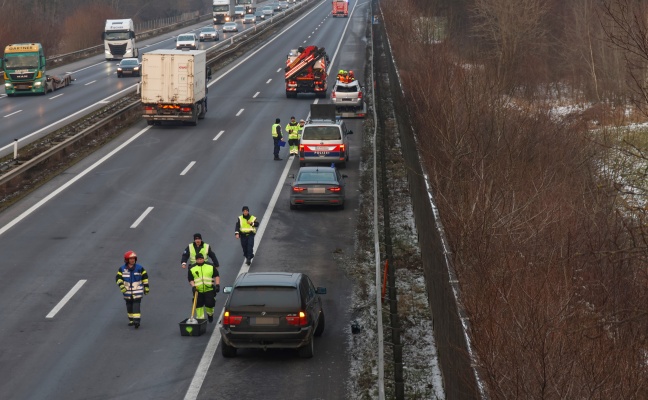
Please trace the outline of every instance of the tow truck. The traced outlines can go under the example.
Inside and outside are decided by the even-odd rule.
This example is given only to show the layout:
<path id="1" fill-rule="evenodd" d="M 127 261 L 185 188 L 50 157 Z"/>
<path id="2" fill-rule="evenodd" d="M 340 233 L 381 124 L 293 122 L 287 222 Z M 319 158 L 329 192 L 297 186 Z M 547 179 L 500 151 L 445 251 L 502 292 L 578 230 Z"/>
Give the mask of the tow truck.
<path id="1" fill-rule="evenodd" d="M 285 70 L 286 94 L 286 98 L 296 98 L 298 93 L 314 93 L 316 97 L 323 98 L 327 98 L 327 76 L 326 67 L 328 63 L 328 57 L 324 48 L 311 45 L 309 46 L 291 50 L 287 57 Z"/>

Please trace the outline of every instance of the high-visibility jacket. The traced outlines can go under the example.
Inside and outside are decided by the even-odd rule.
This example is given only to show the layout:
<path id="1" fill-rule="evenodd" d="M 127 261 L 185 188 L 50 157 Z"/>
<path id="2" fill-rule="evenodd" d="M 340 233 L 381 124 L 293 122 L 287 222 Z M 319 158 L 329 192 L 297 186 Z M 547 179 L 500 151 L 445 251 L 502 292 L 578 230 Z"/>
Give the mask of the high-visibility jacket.
<path id="1" fill-rule="evenodd" d="M 194 245 L 195 243 L 191 242 L 188 246 L 190 252 L 189 257 L 189 264 L 195 264 L 196 260 L 196 250 Z M 200 248 L 199 253 L 203 255 L 205 260 L 208 260 L 209 246 L 208 244 L 203 242 L 202 245 L 201 250 Z"/>
<path id="2" fill-rule="evenodd" d="M 144 267 L 138 264 L 134 265 L 133 269 L 129 269 L 127 264 L 123 264 L 118 270 L 116 277 L 116 282 L 118 286 L 124 285 L 126 289 L 126 293 L 123 293 L 125 299 L 135 299 L 143 297 L 145 287 L 149 287 L 148 275 Z"/>
<path id="3" fill-rule="evenodd" d="M 213 281 L 215 276 L 218 276 L 218 273 L 214 266 L 205 262 L 201 265 L 195 264 L 191 267 L 190 272 L 192 276 L 195 286 L 199 292 L 203 293 L 209 291 L 213 290 Z"/>
<path id="4" fill-rule="evenodd" d="M 256 219 L 256 217 L 252 215 L 250 215 L 249 219 L 245 219 L 243 215 L 239 216 L 239 221 L 240 227 L 239 231 L 241 234 L 245 234 L 256 233 L 256 228 L 253 224 Z"/>
<path id="5" fill-rule="evenodd" d="M 291 139 L 299 139 L 299 127 L 298 123 L 289 123 L 288 125 L 287 123 L 285 130 L 288 134 L 288 138 Z"/>
<path id="6" fill-rule="evenodd" d="M 279 135 L 277 133 L 277 127 L 281 128 L 280 127 L 280 124 L 275 123 L 275 124 L 272 125 L 272 137 L 279 137 Z"/>

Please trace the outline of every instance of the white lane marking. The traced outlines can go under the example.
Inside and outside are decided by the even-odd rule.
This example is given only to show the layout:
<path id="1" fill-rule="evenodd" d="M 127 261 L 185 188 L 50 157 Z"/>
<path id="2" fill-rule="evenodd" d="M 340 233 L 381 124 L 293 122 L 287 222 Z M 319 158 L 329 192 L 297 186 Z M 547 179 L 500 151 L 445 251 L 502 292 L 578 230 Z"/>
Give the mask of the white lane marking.
<path id="1" fill-rule="evenodd" d="M 224 132 L 222 129 L 213 139 L 213 141 L 215 141 L 219 139 L 219 138 Z"/>
<path id="2" fill-rule="evenodd" d="M 309 35 L 308 38 L 309 40 L 311 37 L 311 35 Z"/>
<path id="3" fill-rule="evenodd" d="M 276 72 L 280 72 L 283 70 L 281 68 L 276 71 Z"/>
<path id="4" fill-rule="evenodd" d="M 85 86 L 86 86 L 90 85 L 96 82 L 96 80 L 92 80 L 94 81 L 91 81 L 85 84 Z"/>
<path id="5" fill-rule="evenodd" d="M 22 112 L 22 110 L 17 110 L 19 111 L 16 111 L 7 115 L 4 116 L 4 118 L 6 118 L 16 114 Z"/>
<path id="6" fill-rule="evenodd" d="M 240 109 L 237 113 L 236 116 L 239 116 L 243 113 L 244 109 Z"/>
<path id="7" fill-rule="evenodd" d="M 92 108 L 99 104 L 105 103 L 106 102 L 113 97 L 117 96 L 137 86 L 137 83 L 116 93 L 107 97 L 104 99 L 85 108 L 67 116 L 49 125 L 23 137 L 18 140 L 18 142 L 21 142 L 32 136 L 73 117 L 80 113 Z M 0 149 L 0 151 L 5 150 L 14 146 L 13 142 L 10 144 L 6 145 Z"/>
<path id="8" fill-rule="evenodd" d="M 261 92 L 256 92 L 253 96 L 253 98 L 256 98 L 260 93 Z"/>
<path id="9" fill-rule="evenodd" d="M 35 211 L 50 200 L 59 194 L 93 170 L 114 155 L 138 138 L 151 128 L 153 126 L 147 126 L 139 132 L 116 148 L 67 182 L 32 206 L 0 229 L 0 235 L 1 235 Z"/>
<path id="10" fill-rule="evenodd" d="M 63 95 L 63 93 L 60 94 L 49 98 L 49 100 L 50 100 L 54 99 Z"/>
<path id="11" fill-rule="evenodd" d="M 80 69 L 75 71 L 70 72 L 70 74 L 73 74 L 96 66 L 99 65 L 106 63 L 108 61 L 103 61 L 98 63 L 97 63 Z"/>
<path id="12" fill-rule="evenodd" d="M 188 164 L 188 166 L 179 174 L 182 176 L 183 176 L 195 165 L 196 161 L 193 161 Z"/>
<path id="13" fill-rule="evenodd" d="M 306 43 L 308 41 L 304 40 L 303 43 Z"/>
<path id="14" fill-rule="evenodd" d="M 148 207 L 142 214 L 130 227 L 131 228 L 136 228 L 143 220 L 153 209 L 155 207 Z"/>
<path id="15" fill-rule="evenodd" d="M 269 80 L 265 83 L 268 84 L 273 80 L 271 79 L 267 79 Z"/>
<path id="16" fill-rule="evenodd" d="M 53 318 L 64 306 L 72 297 L 88 280 L 83 279 L 78 281 L 75 285 L 61 300 L 46 316 L 46 318 Z"/>

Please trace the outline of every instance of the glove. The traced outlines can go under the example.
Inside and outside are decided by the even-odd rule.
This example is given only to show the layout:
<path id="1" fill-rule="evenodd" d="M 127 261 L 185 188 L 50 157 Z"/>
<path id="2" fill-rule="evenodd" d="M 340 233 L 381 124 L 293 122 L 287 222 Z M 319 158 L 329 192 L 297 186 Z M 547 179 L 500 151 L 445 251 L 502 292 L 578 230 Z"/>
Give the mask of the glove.
<path id="1" fill-rule="evenodd" d="M 192 292 L 195 293 L 197 292 L 197 289 L 194 285 L 192 288 Z"/>
<path id="2" fill-rule="evenodd" d="M 149 294 L 150 290 L 150 289 L 149 287 L 145 287 L 144 289 L 144 293 L 145 295 Z"/>
<path id="3" fill-rule="evenodd" d="M 217 283 L 214 287 L 215 293 L 219 293 L 220 291 L 220 285 L 218 284 Z"/>
<path id="4" fill-rule="evenodd" d="M 126 293 L 127 290 L 124 285 L 120 285 L 120 290 L 122 293 Z"/>

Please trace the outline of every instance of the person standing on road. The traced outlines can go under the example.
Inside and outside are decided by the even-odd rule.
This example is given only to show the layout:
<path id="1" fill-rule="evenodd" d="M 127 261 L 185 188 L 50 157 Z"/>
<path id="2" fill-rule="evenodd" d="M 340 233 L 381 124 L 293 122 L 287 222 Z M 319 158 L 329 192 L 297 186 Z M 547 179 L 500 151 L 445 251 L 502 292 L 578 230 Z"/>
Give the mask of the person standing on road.
<path id="1" fill-rule="evenodd" d="M 208 322 L 212 323 L 213 319 L 216 295 L 220 290 L 220 279 L 218 271 L 214 266 L 205 262 L 205 257 L 199 253 L 196 256 L 196 263 L 192 265 L 188 272 L 188 279 L 195 296 L 197 292 L 196 307 L 196 318 L 203 319 L 206 310 Z"/>
<path id="2" fill-rule="evenodd" d="M 286 125 L 285 130 L 288 135 L 289 147 L 289 155 L 298 155 L 299 139 L 299 126 L 294 116 L 292 116 L 289 124 Z"/>
<path id="3" fill-rule="evenodd" d="M 181 266 L 183 269 L 187 268 L 187 262 L 190 266 L 196 262 L 196 256 L 198 253 L 202 254 L 205 258 L 205 260 L 208 256 L 211 260 L 213 265 L 217 268 L 219 267 L 219 263 L 217 258 L 210 245 L 203 242 L 202 237 L 200 233 L 194 233 L 194 242 L 189 244 L 185 249 L 182 255 L 181 260 Z"/>
<path id="4" fill-rule="evenodd" d="M 280 157 L 279 159 L 280 142 L 283 141 L 283 136 L 281 131 L 280 120 L 279 118 L 276 118 L 275 124 L 272 125 L 272 134 L 274 147 L 273 152 L 274 156 L 274 160 L 282 160 Z"/>
<path id="5" fill-rule="evenodd" d="M 141 313 L 140 309 L 142 297 L 150 292 L 149 285 L 148 274 L 144 267 L 136 263 L 137 259 L 137 254 L 133 251 L 127 251 L 124 255 L 124 265 L 119 267 L 116 277 L 116 282 L 120 289 L 125 299 L 128 317 L 129 321 L 128 325 L 133 326 L 138 329 L 141 322 Z"/>
<path id="6" fill-rule="evenodd" d="M 251 264 L 251 261 L 254 256 L 253 250 L 254 248 L 254 238 L 256 233 L 256 229 L 259 225 L 259 223 L 256 219 L 256 217 L 250 214 L 248 206 L 242 206 L 242 214 L 238 218 L 235 229 L 235 237 L 240 240 L 247 266 Z"/>

